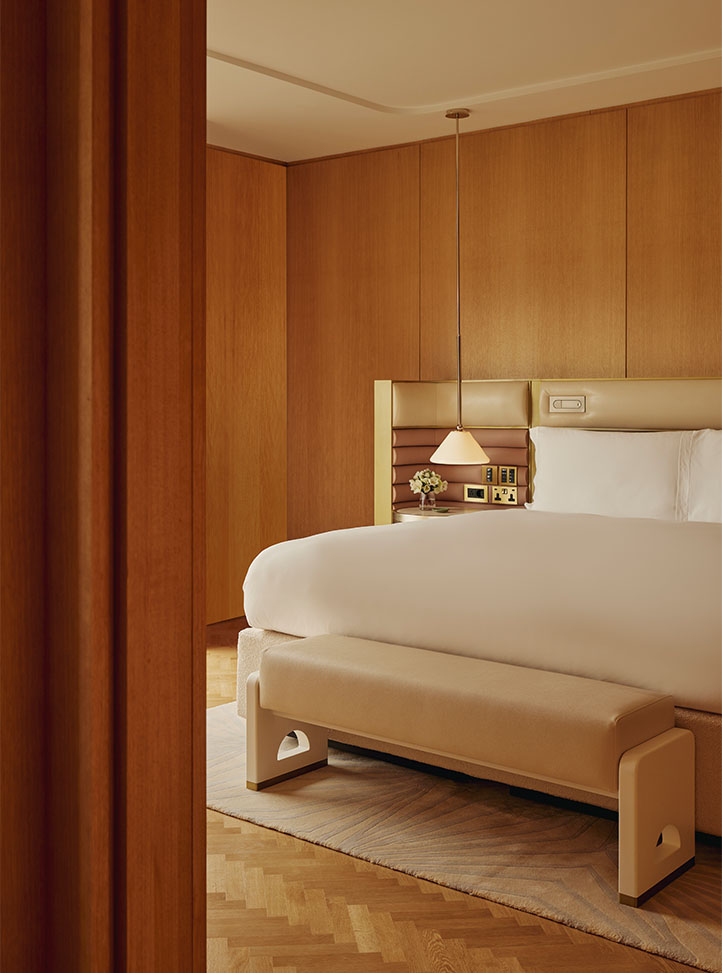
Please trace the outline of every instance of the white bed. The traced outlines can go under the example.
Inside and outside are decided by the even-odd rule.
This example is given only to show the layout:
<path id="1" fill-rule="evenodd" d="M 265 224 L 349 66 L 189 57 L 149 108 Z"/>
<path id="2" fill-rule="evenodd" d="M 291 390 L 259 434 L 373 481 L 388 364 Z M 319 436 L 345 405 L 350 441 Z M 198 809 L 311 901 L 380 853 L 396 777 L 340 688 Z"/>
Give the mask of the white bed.
<path id="1" fill-rule="evenodd" d="M 722 588 L 722 525 L 510 510 L 481 512 L 432 522 L 341 530 L 281 543 L 262 552 L 251 565 L 244 585 L 246 616 L 250 626 L 300 637 L 330 633 L 390 642 L 612 681 L 672 694 L 678 706 L 722 714 L 722 616 L 719 599 Z"/>
<path id="2" fill-rule="evenodd" d="M 709 380 L 532 381 L 530 398 L 520 394 L 525 383 L 471 382 L 466 390 L 480 435 L 486 435 L 483 418 L 516 430 L 528 424 L 527 403 L 532 402 L 533 509 L 494 509 L 413 523 L 389 524 L 399 477 L 394 475 L 395 443 L 427 442 L 449 421 L 444 410 L 449 383 L 377 383 L 375 490 L 377 526 L 336 531 L 282 543 L 262 552 L 251 565 L 244 584 L 246 617 L 251 627 L 239 637 L 238 704 L 242 715 L 245 678 L 257 668 L 263 648 L 280 640 L 324 634 L 352 636 L 604 680 L 673 695 L 677 725 L 693 730 L 696 738 L 697 829 L 722 835 L 722 435 L 722 381 Z M 574 415 L 553 411 L 558 398 L 576 405 Z M 453 761 L 443 766 L 479 775 L 479 769 Z M 388 746 L 389 752 L 424 760 L 419 754 Z M 339 740 L 373 747 L 373 742 L 339 736 Z M 521 784 L 490 772 L 484 776 Z"/>

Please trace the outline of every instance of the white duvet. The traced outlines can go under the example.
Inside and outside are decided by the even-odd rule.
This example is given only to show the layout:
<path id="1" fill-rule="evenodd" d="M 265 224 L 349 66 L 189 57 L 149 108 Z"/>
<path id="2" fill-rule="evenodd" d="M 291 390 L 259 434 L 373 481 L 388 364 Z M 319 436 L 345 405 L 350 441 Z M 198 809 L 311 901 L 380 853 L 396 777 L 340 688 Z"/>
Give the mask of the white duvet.
<path id="1" fill-rule="evenodd" d="M 672 694 L 678 706 L 722 713 L 722 525 L 627 519 L 577 514 L 555 514 L 520 510 L 483 512 L 430 521 L 336 531 L 281 543 L 263 551 L 250 566 L 244 585 L 246 617 L 250 625 L 298 636 L 334 633 L 408 645 L 612 681 Z"/>

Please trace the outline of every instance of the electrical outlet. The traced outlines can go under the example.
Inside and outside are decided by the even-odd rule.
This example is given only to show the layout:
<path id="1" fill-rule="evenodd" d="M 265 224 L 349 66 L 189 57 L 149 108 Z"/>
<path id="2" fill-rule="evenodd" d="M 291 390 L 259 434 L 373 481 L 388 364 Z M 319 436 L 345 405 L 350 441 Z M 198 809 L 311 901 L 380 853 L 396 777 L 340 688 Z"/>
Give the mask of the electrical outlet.
<path id="1" fill-rule="evenodd" d="M 500 505 L 513 505 L 517 504 L 517 486 L 506 486 L 498 485 L 492 488 L 492 503 Z"/>
<path id="2" fill-rule="evenodd" d="M 517 467 L 511 466 L 500 466 L 498 469 L 498 476 L 495 482 L 501 485 L 510 486 L 517 486 Z"/>
<path id="3" fill-rule="evenodd" d="M 496 484 L 498 481 L 498 467 L 494 465 L 485 465 L 481 467 L 482 477 L 482 481 L 487 484 Z"/>
<path id="4" fill-rule="evenodd" d="M 464 484 L 464 502 L 489 503 L 489 487 L 484 484 Z"/>

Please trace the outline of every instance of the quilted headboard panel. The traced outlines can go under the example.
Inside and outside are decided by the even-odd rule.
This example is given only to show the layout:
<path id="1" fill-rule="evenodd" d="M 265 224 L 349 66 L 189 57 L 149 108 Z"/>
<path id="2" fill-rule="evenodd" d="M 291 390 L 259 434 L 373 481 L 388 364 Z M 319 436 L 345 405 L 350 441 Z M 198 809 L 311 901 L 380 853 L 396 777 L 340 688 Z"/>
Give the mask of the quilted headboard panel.
<path id="1" fill-rule="evenodd" d="M 451 428 L 436 429 L 432 428 L 393 429 L 392 438 L 392 498 L 394 506 L 401 503 L 418 503 L 418 498 L 412 493 L 408 482 L 417 470 L 430 466 L 430 456 Z M 471 429 L 473 435 L 484 448 L 492 465 L 515 466 L 518 471 L 518 506 L 527 500 L 528 468 L 528 429 Z M 464 483 L 484 483 L 483 466 L 446 466 L 437 464 L 432 467 L 449 485 L 439 502 L 463 502 Z"/>

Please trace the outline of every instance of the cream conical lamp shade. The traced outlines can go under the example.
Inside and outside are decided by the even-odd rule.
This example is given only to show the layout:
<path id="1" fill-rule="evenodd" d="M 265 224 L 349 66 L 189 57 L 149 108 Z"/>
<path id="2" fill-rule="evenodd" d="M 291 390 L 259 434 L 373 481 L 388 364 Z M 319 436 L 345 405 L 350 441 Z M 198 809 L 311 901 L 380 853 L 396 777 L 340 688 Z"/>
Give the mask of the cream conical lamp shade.
<path id="1" fill-rule="evenodd" d="M 451 431 L 446 437 L 430 458 L 431 462 L 442 465 L 482 465 L 489 464 L 490 459 L 469 430 L 457 429 Z"/>

